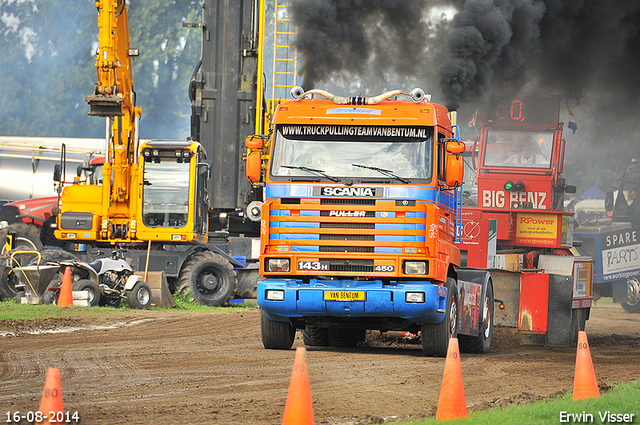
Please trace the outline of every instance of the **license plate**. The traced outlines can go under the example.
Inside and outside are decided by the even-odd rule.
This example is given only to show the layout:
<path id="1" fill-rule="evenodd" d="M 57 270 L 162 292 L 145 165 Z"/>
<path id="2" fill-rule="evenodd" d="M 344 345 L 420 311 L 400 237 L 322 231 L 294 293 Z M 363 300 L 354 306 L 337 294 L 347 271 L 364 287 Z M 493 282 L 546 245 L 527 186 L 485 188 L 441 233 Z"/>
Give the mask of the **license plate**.
<path id="1" fill-rule="evenodd" d="M 324 301 L 365 301 L 365 291 L 324 291 Z"/>

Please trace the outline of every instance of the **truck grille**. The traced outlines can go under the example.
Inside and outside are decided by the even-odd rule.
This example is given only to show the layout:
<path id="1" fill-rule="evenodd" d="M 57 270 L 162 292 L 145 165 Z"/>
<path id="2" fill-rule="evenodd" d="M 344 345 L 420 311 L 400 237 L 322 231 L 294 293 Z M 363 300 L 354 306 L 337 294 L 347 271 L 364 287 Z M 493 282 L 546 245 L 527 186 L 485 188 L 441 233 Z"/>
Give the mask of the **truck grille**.
<path id="1" fill-rule="evenodd" d="M 331 272 L 373 273 L 379 271 L 374 264 L 371 255 L 376 254 L 376 261 L 387 258 L 391 260 L 404 252 L 406 247 L 424 247 L 426 242 L 427 204 L 413 201 L 404 201 L 399 203 L 394 199 L 307 199 L 301 198 L 299 203 L 293 203 L 289 200 L 285 203 L 269 202 L 268 222 L 269 246 L 287 246 L 279 252 L 289 251 L 297 254 L 298 261 L 316 263 L 321 262 L 324 268 L 315 269 L 320 273 Z M 326 254 L 323 260 L 318 260 L 318 255 Z"/>
<path id="2" fill-rule="evenodd" d="M 324 198 L 320 200 L 320 205 L 376 205 L 376 199 L 362 199 L 340 198 Z"/>
<path id="3" fill-rule="evenodd" d="M 341 259 L 331 259 L 323 258 L 325 259 L 320 259 L 320 263 L 329 265 L 329 271 L 336 272 L 373 272 L 374 268 L 374 260 Z"/>

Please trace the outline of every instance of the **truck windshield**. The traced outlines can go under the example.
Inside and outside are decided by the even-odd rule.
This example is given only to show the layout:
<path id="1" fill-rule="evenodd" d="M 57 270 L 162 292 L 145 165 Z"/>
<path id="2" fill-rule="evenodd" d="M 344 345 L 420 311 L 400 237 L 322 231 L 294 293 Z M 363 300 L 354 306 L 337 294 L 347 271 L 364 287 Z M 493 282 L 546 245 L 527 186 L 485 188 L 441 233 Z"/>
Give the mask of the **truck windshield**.
<path id="1" fill-rule="evenodd" d="M 483 162 L 483 166 L 498 167 L 538 168 L 545 169 L 550 167 L 554 133 L 552 132 L 516 131 L 509 131 L 492 129 L 488 129 L 486 137 L 487 143 L 485 147 Z"/>
<path id="2" fill-rule="evenodd" d="M 289 178 L 323 178 L 307 169 L 321 170 L 327 175 L 338 178 L 373 179 L 390 178 L 398 181 L 420 179 L 432 179 L 432 145 L 433 129 L 429 127 L 383 127 L 361 126 L 279 126 L 277 132 L 271 156 L 272 160 L 270 169 L 271 177 L 275 179 Z M 394 175 L 381 173 L 379 169 L 384 169 Z"/>
<path id="3" fill-rule="evenodd" d="M 146 227 L 167 227 L 178 228 L 186 225 L 188 218 L 189 176 L 190 168 L 189 162 L 177 163 L 176 159 L 169 159 L 163 158 L 161 162 L 144 162 L 143 204 L 143 222 Z"/>

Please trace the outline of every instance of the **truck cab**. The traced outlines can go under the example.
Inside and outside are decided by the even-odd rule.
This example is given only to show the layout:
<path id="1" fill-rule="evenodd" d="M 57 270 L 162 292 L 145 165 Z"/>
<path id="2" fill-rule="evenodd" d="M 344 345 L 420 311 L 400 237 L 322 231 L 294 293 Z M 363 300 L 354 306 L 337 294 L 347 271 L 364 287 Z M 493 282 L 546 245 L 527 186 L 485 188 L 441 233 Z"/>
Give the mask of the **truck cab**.
<path id="1" fill-rule="evenodd" d="M 265 280 L 258 284 L 258 303 L 262 310 L 262 340 L 265 348 L 289 349 L 296 329 L 302 329 L 307 345 L 354 345 L 363 340 L 366 330 L 404 330 L 423 333 L 423 352 L 430 355 L 445 355 L 449 338 L 458 332 L 460 290 L 459 277 L 460 253 L 454 242 L 456 238 L 464 144 L 454 138 L 453 129 L 445 108 L 427 101 L 420 93 L 411 100 L 388 100 L 403 93 L 391 92 L 372 98 L 341 98 L 320 90 L 299 91 L 296 99 L 279 104 L 272 121 L 272 132 L 268 139 L 248 137 L 249 158 L 267 158 L 264 164 L 248 165 L 249 179 L 264 181 L 265 202 L 262 208 L 260 271 Z M 486 283 L 478 285 L 478 301 Z M 327 98 L 311 98 L 312 94 Z"/>

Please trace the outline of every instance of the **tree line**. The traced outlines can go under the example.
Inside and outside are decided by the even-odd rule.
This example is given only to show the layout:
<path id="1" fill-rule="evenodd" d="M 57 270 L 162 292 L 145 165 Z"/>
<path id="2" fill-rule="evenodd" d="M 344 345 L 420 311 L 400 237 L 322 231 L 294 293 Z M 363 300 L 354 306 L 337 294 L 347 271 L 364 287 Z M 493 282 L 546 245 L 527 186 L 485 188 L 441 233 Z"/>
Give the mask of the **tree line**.
<path id="1" fill-rule="evenodd" d="M 22 136 L 79 137 L 104 137 L 104 120 L 88 116 L 89 107 L 84 98 L 92 93 L 97 79 L 95 58 L 98 41 L 97 11 L 94 0 L 31 0 L 22 2 L 0 2 L 0 43 L 2 54 L 0 60 L 0 134 Z M 143 2 L 131 2 L 128 11 L 131 48 L 140 49 L 140 57 L 133 61 L 134 88 L 138 105 L 142 107 L 141 129 L 140 134 L 142 138 L 184 138 L 188 136 L 190 110 L 187 90 L 190 77 L 200 56 L 201 30 L 182 27 L 182 22 L 200 22 L 201 2 L 185 0 L 147 0 Z"/>

